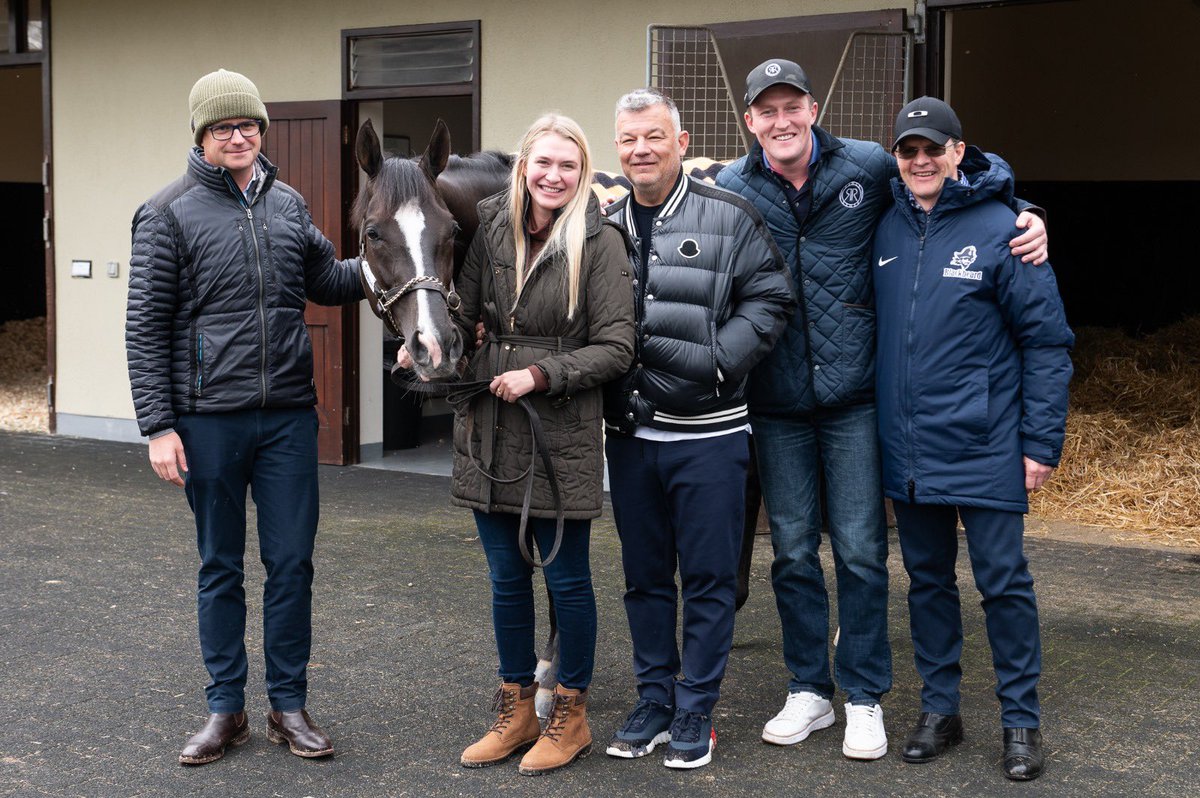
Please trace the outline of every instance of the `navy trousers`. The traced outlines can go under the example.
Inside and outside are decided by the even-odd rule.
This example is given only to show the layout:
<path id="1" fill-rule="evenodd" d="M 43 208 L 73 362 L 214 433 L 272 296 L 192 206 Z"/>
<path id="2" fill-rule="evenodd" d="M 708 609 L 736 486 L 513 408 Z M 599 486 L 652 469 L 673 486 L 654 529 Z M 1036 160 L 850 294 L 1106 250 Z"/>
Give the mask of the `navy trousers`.
<path id="1" fill-rule="evenodd" d="M 1001 705 L 1002 726 L 1036 728 L 1041 724 L 1037 685 L 1041 670 L 1041 648 L 1037 606 L 1032 579 L 1023 550 L 1023 517 L 1021 513 L 963 506 L 916 504 L 894 501 L 903 560 L 910 579 L 908 602 L 916 668 L 924 683 L 921 694 L 922 711 L 944 714 L 959 713 L 960 658 L 963 644 L 963 632 L 955 567 L 958 550 L 957 519 L 961 515 L 976 585 L 981 595 L 997 683 L 995 691 Z"/>
<path id="2" fill-rule="evenodd" d="M 717 701 L 733 637 L 737 573 L 744 516 L 745 478 L 749 459 L 747 433 L 740 432 L 704 439 L 662 442 L 609 434 L 606 447 L 613 511 L 621 543 L 626 586 L 624 600 L 631 631 L 634 667 L 639 696 L 710 716 Z M 677 640 L 677 569 L 682 589 L 682 658 Z"/>
<path id="3" fill-rule="evenodd" d="M 200 645 L 210 680 L 205 689 L 210 713 L 243 711 L 247 664 L 244 640 L 246 609 L 243 584 L 246 523 L 246 498 L 248 486 L 257 509 L 260 555 L 266 571 L 263 600 L 265 671 L 269 701 L 273 710 L 288 711 L 305 707 L 307 685 L 306 672 L 311 646 L 311 609 L 312 559 L 318 516 L 317 451 L 317 418 L 313 408 L 248 410 L 228 413 L 183 415 L 176 424 L 189 465 L 184 488 L 196 520 L 200 567 L 198 579 L 198 612 Z"/>

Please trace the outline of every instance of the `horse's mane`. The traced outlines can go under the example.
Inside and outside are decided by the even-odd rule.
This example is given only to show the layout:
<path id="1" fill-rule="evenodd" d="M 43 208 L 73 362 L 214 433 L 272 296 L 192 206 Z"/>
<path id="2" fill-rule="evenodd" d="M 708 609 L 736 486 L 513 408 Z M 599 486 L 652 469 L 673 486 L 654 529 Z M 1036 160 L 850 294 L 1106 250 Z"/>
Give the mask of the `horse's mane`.
<path id="1" fill-rule="evenodd" d="M 453 173 L 456 180 L 468 191 L 474 183 L 491 188 L 497 181 L 503 182 L 511 171 L 514 158 L 511 154 L 494 151 L 484 151 L 464 156 L 452 155 L 447 163 L 446 172 Z M 420 156 L 412 158 L 386 157 L 374 180 L 375 188 L 374 195 L 378 197 L 399 196 L 420 197 L 431 191 L 429 184 L 419 165 Z M 352 210 L 354 223 L 358 225 L 367 216 L 369 209 L 369 195 L 364 186 L 357 197 Z"/>

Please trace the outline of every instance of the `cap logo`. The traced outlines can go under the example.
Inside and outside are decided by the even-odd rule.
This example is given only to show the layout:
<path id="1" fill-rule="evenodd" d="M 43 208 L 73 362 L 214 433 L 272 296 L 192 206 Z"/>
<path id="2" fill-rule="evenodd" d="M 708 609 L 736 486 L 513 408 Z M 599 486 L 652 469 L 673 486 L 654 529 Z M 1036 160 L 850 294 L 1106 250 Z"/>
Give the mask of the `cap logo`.
<path id="1" fill-rule="evenodd" d="M 929 116 L 929 112 L 924 110 L 916 110 L 908 113 L 907 116 L 909 118 L 917 118 Z"/>
<path id="2" fill-rule="evenodd" d="M 770 77 L 773 77 L 781 73 L 781 67 L 775 63 L 771 63 L 766 66 L 764 70 L 765 74 Z"/>

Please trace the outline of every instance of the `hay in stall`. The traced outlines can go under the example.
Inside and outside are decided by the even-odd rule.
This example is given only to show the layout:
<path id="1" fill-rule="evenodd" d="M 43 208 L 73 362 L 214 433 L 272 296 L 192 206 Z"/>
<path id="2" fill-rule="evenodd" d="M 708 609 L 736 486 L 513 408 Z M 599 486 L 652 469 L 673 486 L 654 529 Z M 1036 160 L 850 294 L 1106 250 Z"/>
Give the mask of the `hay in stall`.
<path id="1" fill-rule="evenodd" d="M 1031 514 L 1144 534 L 1161 543 L 1200 546 L 1200 318 L 1195 316 L 1139 339 L 1108 328 L 1077 329 L 1077 345 L 1073 355 L 1075 373 L 1071 387 L 1071 404 L 1062 464 L 1046 487 L 1031 497 Z"/>
<path id="2" fill-rule="evenodd" d="M 11 320 L 0 324 L 0 430 L 32 432 L 48 432 L 48 413 L 46 399 L 46 321 L 44 317 L 25 320 Z"/>

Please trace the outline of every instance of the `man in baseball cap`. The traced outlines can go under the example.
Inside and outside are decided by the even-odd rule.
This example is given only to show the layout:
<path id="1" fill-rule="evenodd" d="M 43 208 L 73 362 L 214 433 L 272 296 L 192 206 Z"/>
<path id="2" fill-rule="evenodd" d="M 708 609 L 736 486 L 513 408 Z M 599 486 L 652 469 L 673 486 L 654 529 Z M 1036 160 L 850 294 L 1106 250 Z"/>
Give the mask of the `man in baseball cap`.
<path id="1" fill-rule="evenodd" d="M 759 476 L 768 511 L 775 554 L 772 581 L 782 622 L 784 659 L 791 676 L 785 706 L 763 727 L 763 740 L 780 745 L 795 744 L 836 722 L 832 700 L 839 686 L 845 697 L 844 756 L 874 760 L 887 754 L 887 740 L 880 700 L 892 687 L 891 656 L 887 630 L 888 591 L 887 542 L 874 392 L 875 335 L 870 248 L 876 222 L 891 203 L 890 179 L 897 174 L 895 161 L 878 143 L 835 137 L 817 125 L 818 104 L 806 72 L 792 60 L 771 57 L 747 74 L 745 123 L 755 139 L 749 153 L 720 172 L 716 183 L 745 197 L 764 218 L 791 271 L 800 307 L 774 348 L 751 374 L 750 411 Z M 818 552 L 825 526 L 835 554 L 839 635 L 836 651 L 836 687 L 827 654 L 830 635 L 826 584 Z M 1016 226 L 1029 229 L 1009 243 L 1015 253 L 1038 263 L 1046 258 L 1045 224 L 1031 214 L 1021 214 Z"/>
<path id="2" fill-rule="evenodd" d="M 922 680 L 920 713 L 901 753 L 905 762 L 924 763 L 939 757 L 963 739 L 963 721 L 959 711 L 963 631 L 955 573 L 961 519 L 976 586 L 982 595 L 1003 728 L 1005 776 L 1016 781 L 1038 778 L 1044 768 L 1038 693 L 1041 657 L 1037 602 L 1023 547 L 1023 515 L 1028 509 L 1027 494 L 1040 488 L 1058 464 L 1063 445 L 1073 339 L 1051 267 L 1028 269 L 1004 248 L 1016 215 L 1007 206 L 1013 178 L 1007 163 L 964 144 L 962 126 L 949 104 L 926 96 L 906 105 L 897 116 L 893 148 L 901 179 L 893 182 L 894 203 L 876 227 L 873 256 L 878 346 L 876 372 L 884 494 L 893 500 L 903 560 L 910 582 L 908 602 L 916 668 Z"/>

